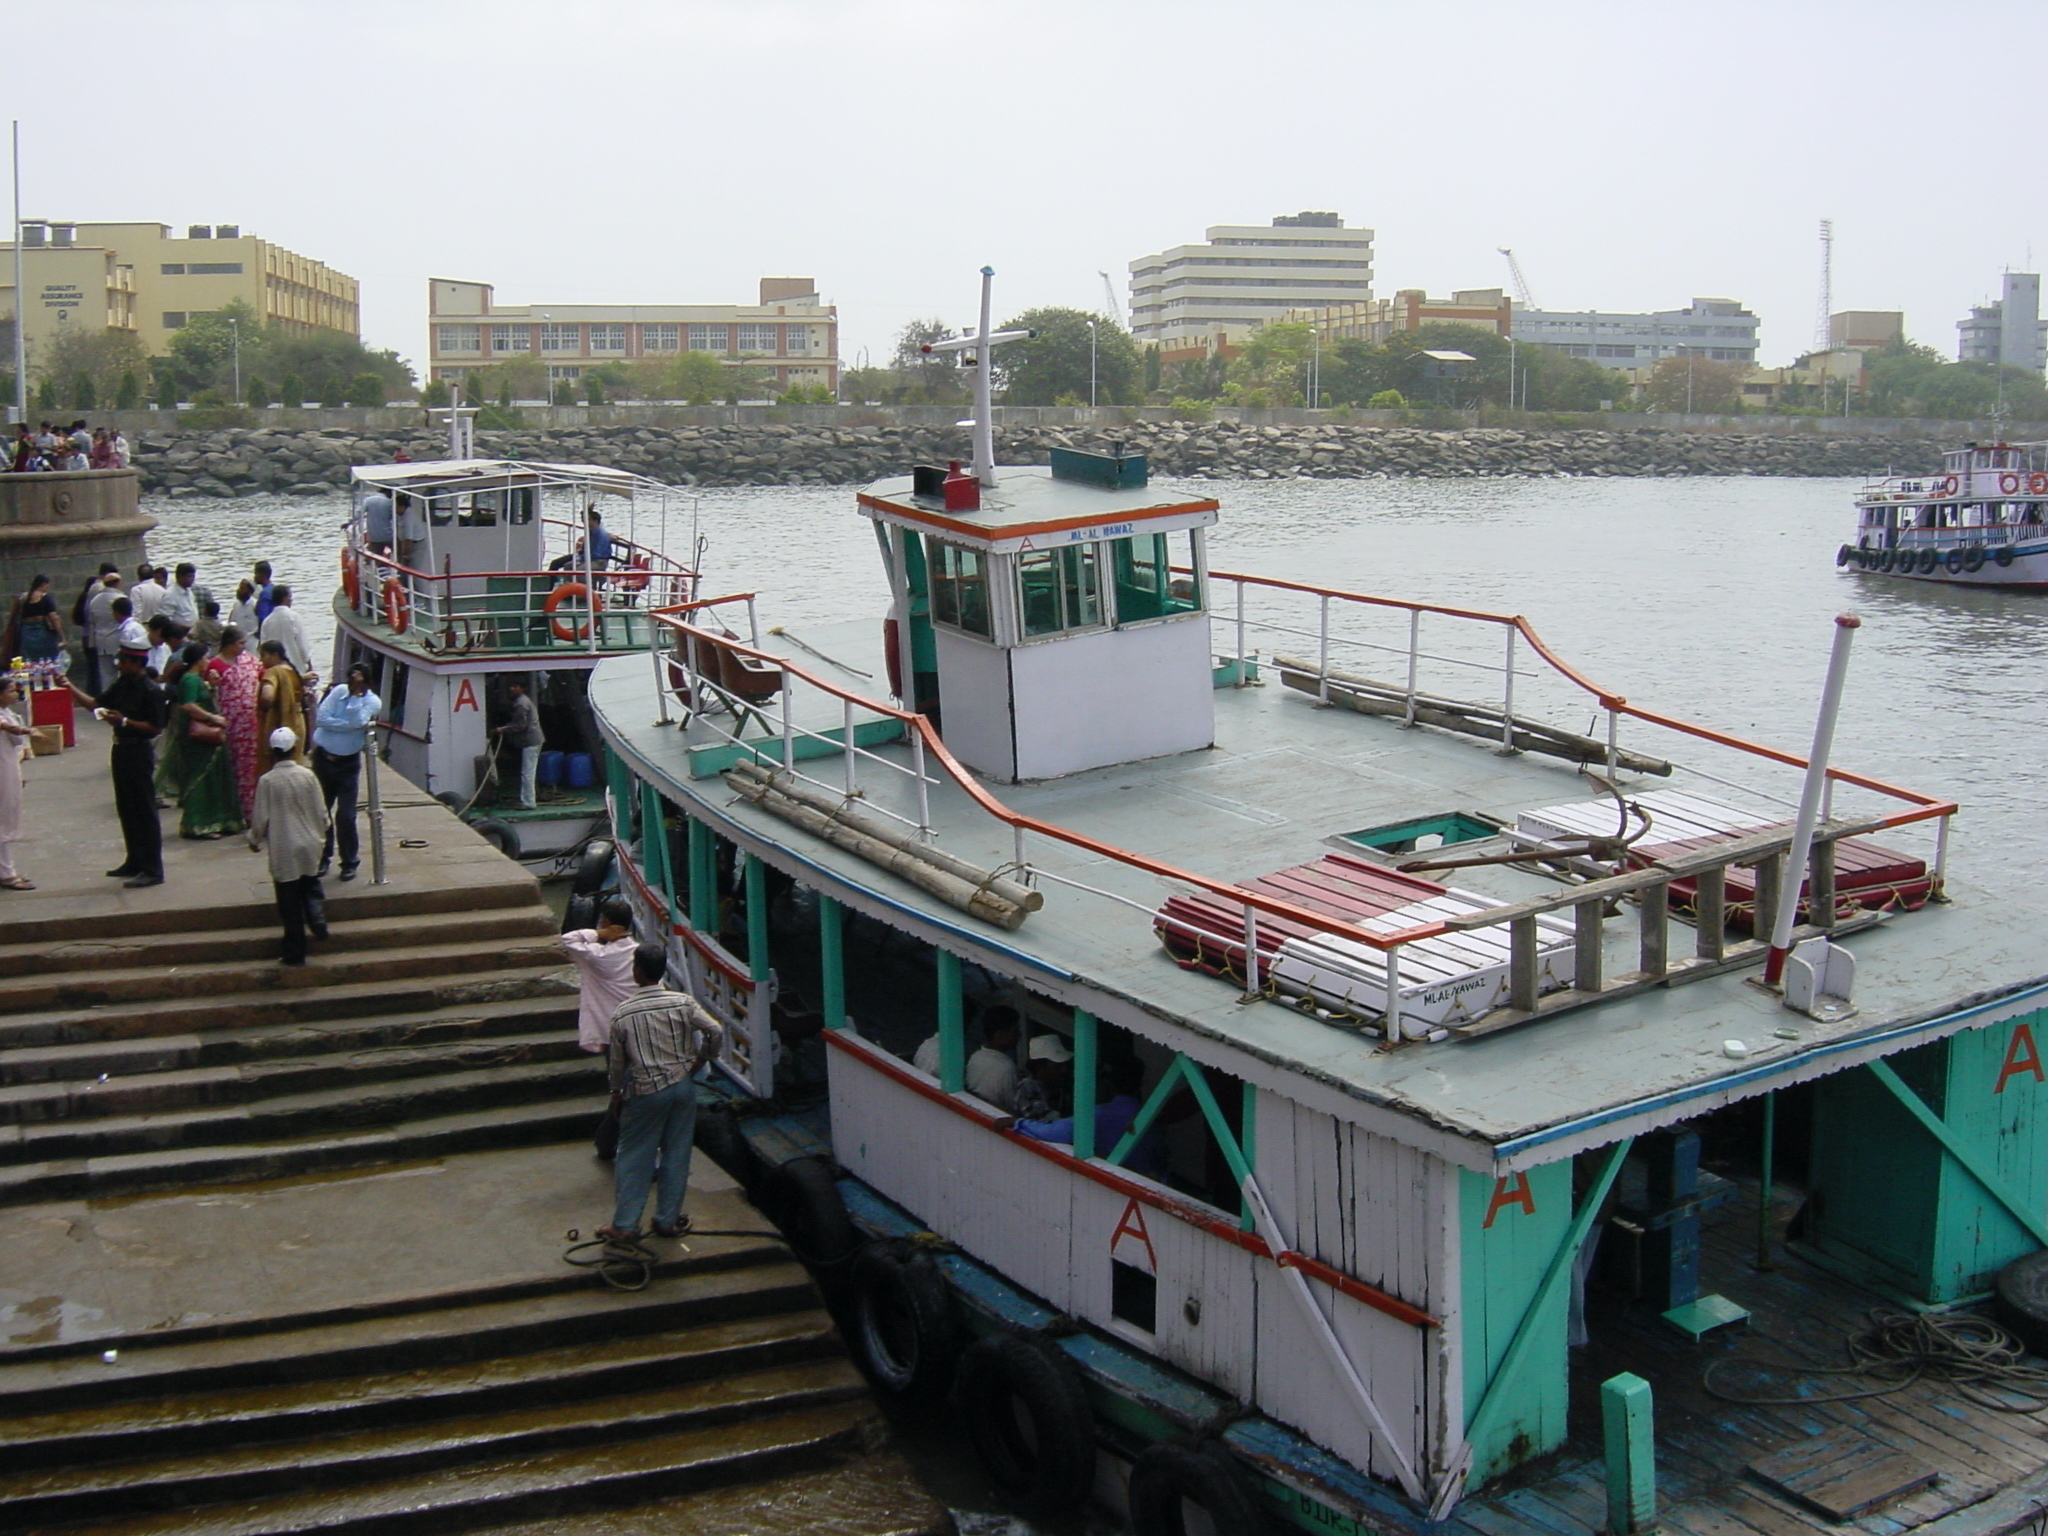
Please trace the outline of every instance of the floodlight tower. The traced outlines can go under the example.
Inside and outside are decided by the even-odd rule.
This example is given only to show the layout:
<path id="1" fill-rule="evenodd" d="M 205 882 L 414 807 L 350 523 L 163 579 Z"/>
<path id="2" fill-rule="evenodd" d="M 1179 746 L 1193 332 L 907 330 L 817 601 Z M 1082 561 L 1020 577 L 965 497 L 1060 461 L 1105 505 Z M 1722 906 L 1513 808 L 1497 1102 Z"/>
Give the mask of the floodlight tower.
<path id="1" fill-rule="evenodd" d="M 1831 345 L 1832 289 L 1832 249 L 1834 234 L 1832 219 L 1819 220 L 1819 237 L 1822 251 L 1821 274 L 1814 346 L 1816 351 L 1826 351 Z"/>

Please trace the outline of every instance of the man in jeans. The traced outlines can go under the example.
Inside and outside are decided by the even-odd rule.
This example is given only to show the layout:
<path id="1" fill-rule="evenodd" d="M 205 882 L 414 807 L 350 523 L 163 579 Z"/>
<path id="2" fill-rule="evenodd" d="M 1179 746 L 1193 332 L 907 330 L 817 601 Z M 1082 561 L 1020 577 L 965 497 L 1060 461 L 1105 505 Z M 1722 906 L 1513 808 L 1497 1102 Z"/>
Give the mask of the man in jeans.
<path id="1" fill-rule="evenodd" d="M 356 817 L 362 758 L 369 732 L 381 708 L 381 700 L 370 689 L 367 667 L 358 662 L 347 669 L 346 681 L 330 690 L 317 709 L 312 737 L 312 768 L 319 781 L 332 822 L 318 873 L 324 879 L 338 843 L 341 863 L 340 878 L 345 883 L 355 879 L 360 859 Z"/>
<path id="2" fill-rule="evenodd" d="M 612 1015 L 608 1053 L 612 1090 L 622 1102 L 619 1145 L 614 1169 L 615 1209 L 610 1225 L 597 1228 L 597 1236 L 609 1242 L 635 1241 L 651 1183 L 655 1185 L 657 1168 L 655 1235 L 674 1238 L 690 1228 L 681 1210 L 687 1186 L 696 1111 L 696 1088 L 691 1076 L 699 1065 L 716 1057 L 723 1041 L 723 1027 L 692 996 L 665 988 L 666 956 L 662 947 L 648 943 L 634 953 L 634 978 L 639 988 Z"/>
<path id="3" fill-rule="evenodd" d="M 519 750 L 519 779 L 518 808 L 524 810 L 536 809 L 536 777 L 543 736 L 536 708 L 523 683 L 515 679 L 508 683 L 510 698 L 506 722 L 492 729 L 504 746 Z"/>

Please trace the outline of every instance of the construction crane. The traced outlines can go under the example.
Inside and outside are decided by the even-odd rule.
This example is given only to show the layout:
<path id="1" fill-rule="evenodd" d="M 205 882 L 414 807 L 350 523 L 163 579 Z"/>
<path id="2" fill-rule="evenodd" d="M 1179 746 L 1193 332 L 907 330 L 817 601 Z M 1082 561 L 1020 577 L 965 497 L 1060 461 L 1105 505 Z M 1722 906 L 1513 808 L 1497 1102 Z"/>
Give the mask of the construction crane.
<path id="1" fill-rule="evenodd" d="M 1508 248 L 1497 248 L 1500 254 L 1506 258 L 1516 292 L 1517 299 L 1524 309 L 1532 310 L 1539 308 L 1527 282 L 1525 275 L 1512 249 Z"/>
<path id="2" fill-rule="evenodd" d="M 1108 307 L 1107 312 L 1109 316 L 1115 319 L 1120 329 L 1128 329 L 1128 324 L 1125 318 L 1121 304 L 1110 276 L 1106 271 L 1099 271 L 1099 275 L 1102 279 Z"/>

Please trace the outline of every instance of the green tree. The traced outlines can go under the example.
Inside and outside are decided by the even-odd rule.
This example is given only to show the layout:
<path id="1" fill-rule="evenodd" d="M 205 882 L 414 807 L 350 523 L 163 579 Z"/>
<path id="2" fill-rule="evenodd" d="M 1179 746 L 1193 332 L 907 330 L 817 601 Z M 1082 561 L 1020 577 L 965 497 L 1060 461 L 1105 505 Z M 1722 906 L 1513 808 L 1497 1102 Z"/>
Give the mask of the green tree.
<path id="1" fill-rule="evenodd" d="M 136 409 L 141 400 L 141 386 L 137 370 L 131 368 L 123 371 L 117 389 L 115 404 L 116 409 L 125 411 Z"/>
<path id="2" fill-rule="evenodd" d="M 287 407 L 296 408 L 302 406 L 307 396 L 305 382 L 296 372 L 287 372 L 282 375 L 279 391 L 279 403 Z"/>
<path id="3" fill-rule="evenodd" d="M 90 409 L 117 396 L 122 374 L 146 366 L 146 349 L 133 332 L 77 327 L 66 329 L 38 346 L 34 364 L 45 378 L 61 381 L 59 392 L 71 399 L 75 408 Z"/>
<path id="4" fill-rule="evenodd" d="M 1735 365 L 1689 356 L 1662 358 L 1653 368 L 1644 390 L 1646 401 L 1659 411 L 1717 414 L 1741 411 L 1741 383 L 1743 370 Z"/>
<path id="5" fill-rule="evenodd" d="M 97 408 L 98 400 L 91 375 L 82 373 L 73 377 L 70 390 L 70 408 L 83 411 L 90 411 Z"/>
<path id="6" fill-rule="evenodd" d="M 555 406 L 562 407 L 573 406 L 575 402 L 573 383 L 566 379 L 556 381 L 551 394 L 551 403 Z"/>
<path id="7" fill-rule="evenodd" d="M 2010 415 L 2033 421 L 2048 416 L 2048 388 L 2041 376 L 2030 371 L 1977 362 L 1947 362 L 1933 349 L 1901 339 L 1865 357 L 1864 389 L 1853 409 L 1879 415 L 1921 416 L 1940 419 L 1963 420 L 1988 417 L 2002 408 Z M 1809 391 L 1820 405 L 1817 391 Z"/>
<path id="8" fill-rule="evenodd" d="M 594 370 L 584 376 L 583 380 L 587 405 L 593 407 L 600 407 L 606 405 L 606 394 L 604 380 Z"/>
<path id="9" fill-rule="evenodd" d="M 1142 365 L 1128 333 L 1112 321 L 1076 309 L 1041 306 L 1004 322 L 1000 329 L 1033 331 L 1031 338 L 1005 343 L 994 349 L 992 382 L 1006 405 L 1047 405 L 1067 396 L 1086 402 L 1091 396 L 1091 340 L 1096 401 L 1103 404 L 1137 404 L 1141 397 Z"/>
<path id="10" fill-rule="evenodd" d="M 892 404 L 899 398 L 900 376 L 892 369 L 875 367 L 847 369 L 841 375 L 841 396 L 849 402 L 865 404 Z"/>
<path id="11" fill-rule="evenodd" d="M 261 378 L 252 376 L 247 379 L 244 399 L 246 404 L 257 409 L 265 408 L 273 403 L 268 387 Z"/>
<path id="12" fill-rule="evenodd" d="M 867 397 L 892 403 L 925 404 L 952 404 L 964 401 L 969 393 L 955 354 L 926 352 L 925 348 L 951 338 L 955 333 L 938 318 L 911 320 L 898 333 L 890 367 L 895 376 L 892 386 Z"/>
<path id="13" fill-rule="evenodd" d="M 1375 393 L 1366 400 L 1367 408 L 1386 410 L 1404 410 L 1408 408 L 1408 400 L 1397 389 L 1385 389 Z"/>
<path id="14" fill-rule="evenodd" d="M 511 355 L 480 370 L 483 390 L 506 407 L 513 399 L 542 400 L 550 398 L 545 365 L 531 353 Z"/>
<path id="15" fill-rule="evenodd" d="M 35 397 L 37 409 L 43 411 L 55 411 L 59 409 L 58 394 L 54 377 L 46 373 L 42 378 L 37 388 Z"/>
<path id="16" fill-rule="evenodd" d="M 321 407 L 330 409 L 342 407 L 346 404 L 346 392 L 343 380 L 338 377 L 329 377 L 322 383 L 318 397 Z"/>
<path id="17" fill-rule="evenodd" d="M 245 377 L 263 366 L 264 334 L 261 316 L 245 301 L 237 299 L 216 311 L 189 314 L 186 324 L 174 333 L 165 351 L 181 384 L 195 392 L 230 384 L 238 355 Z"/>
<path id="18" fill-rule="evenodd" d="M 350 381 L 348 388 L 348 403 L 354 407 L 374 409 L 383 407 L 388 398 L 388 386 L 383 376 L 375 371 L 365 371 Z"/>
<path id="19" fill-rule="evenodd" d="M 467 370 L 463 380 L 463 398 L 465 406 L 472 408 L 481 408 L 485 402 L 484 388 L 480 370 Z"/>
<path id="20" fill-rule="evenodd" d="M 444 380 L 435 379 L 428 382 L 421 390 L 420 403 L 424 409 L 443 409 L 449 407 L 451 402 L 451 392 L 448 383 Z"/>

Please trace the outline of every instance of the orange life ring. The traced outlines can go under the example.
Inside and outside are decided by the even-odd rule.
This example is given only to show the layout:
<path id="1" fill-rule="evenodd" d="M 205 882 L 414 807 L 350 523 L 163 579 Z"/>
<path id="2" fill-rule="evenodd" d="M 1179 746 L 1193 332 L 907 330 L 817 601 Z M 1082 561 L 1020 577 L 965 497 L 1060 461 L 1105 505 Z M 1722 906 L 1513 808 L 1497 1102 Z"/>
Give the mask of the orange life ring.
<path id="1" fill-rule="evenodd" d="M 1955 475 L 1947 475 L 1939 482 L 1936 489 L 1936 494 L 1940 496 L 1954 495 L 1958 488 L 1958 481 Z"/>
<path id="2" fill-rule="evenodd" d="M 386 622 L 395 634 L 403 634 L 409 626 L 410 616 L 410 602 L 403 585 L 396 576 L 388 576 L 382 589 L 382 604 Z"/>
<path id="3" fill-rule="evenodd" d="M 590 611 L 603 611 L 603 594 L 593 594 L 588 586 L 581 582 L 567 582 L 557 587 L 544 602 L 544 612 L 550 619 L 552 632 L 563 641 L 575 641 L 588 638 L 591 625 L 587 622 L 574 625 L 566 624 L 562 618 L 556 617 L 557 610 L 573 600 L 581 605 L 587 601 Z"/>
<path id="4" fill-rule="evenodd" d="M 2028 475 L 2028 489 L 2031 494 L 2038 495 L 2048 495 L 2048 474 L 2036 472 Z"/>
<path id="5" fill-rule="evenodd" d="M 638 591 L 647 587 L 650 579 L 651 563 L 645 554 L 634 556 L 625 569 L 612 576 L 612 583 L 616 588 L 627 591 Z"/>
<path id="6" fill-rule="evenodd" d="M 344 546 L 341 558 L 344 591 L 352 610 L 360 607 L 361 581 L 358 555 L 352 546 Z"/>
<path id="7" fill-rule="evenodd" d="M 2021 482 L 2020 476 L 2012 473 L 2005 473 L 2000 476 L 2000 489 L 2002 494 L 2010 495 L 2018 493 Z"/>

